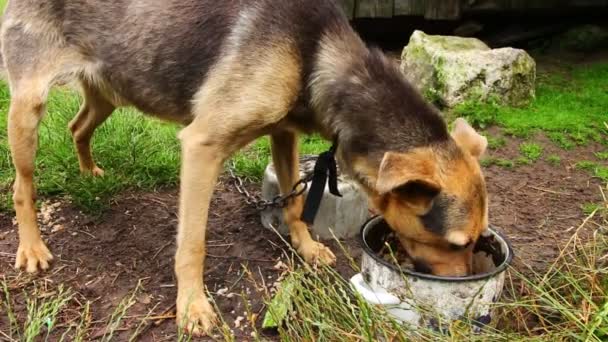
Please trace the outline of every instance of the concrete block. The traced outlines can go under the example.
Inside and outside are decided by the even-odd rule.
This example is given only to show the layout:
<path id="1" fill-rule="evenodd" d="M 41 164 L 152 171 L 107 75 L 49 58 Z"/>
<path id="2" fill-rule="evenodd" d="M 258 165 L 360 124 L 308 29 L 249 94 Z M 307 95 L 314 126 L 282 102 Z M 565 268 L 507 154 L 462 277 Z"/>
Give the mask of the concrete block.
<path id="1" fill-rule="evenodd" d="M 369 212 L 367 196 L 353 180 L 341 175 L 339 170 L 338 187 L 342 197 L 335 196 L 330 193 L 327 184 L 314 224 L 310 229 L 314 238 L 329 239 L 333 237 L 331 231 L 337 238 L 347 238 L 357 235 L 360 231 L 361 227 L 369 217 Z M 261 219 L 264 226 L 269 229 L 272 224 L 281 234 L 288 235 L 290 230 L 284 223 L 282 209 L 270 208 L 261 212 Z M 271 162 L 266 168 L 262 185 L 262 197 L 268 201 L 280 194 L 278 182 L 274 167 Z M 312 174 L 317 156 L 303 156 L 300 160 L 300 178 Z M 309 189 L 311 181 L 308 185 Z"/>

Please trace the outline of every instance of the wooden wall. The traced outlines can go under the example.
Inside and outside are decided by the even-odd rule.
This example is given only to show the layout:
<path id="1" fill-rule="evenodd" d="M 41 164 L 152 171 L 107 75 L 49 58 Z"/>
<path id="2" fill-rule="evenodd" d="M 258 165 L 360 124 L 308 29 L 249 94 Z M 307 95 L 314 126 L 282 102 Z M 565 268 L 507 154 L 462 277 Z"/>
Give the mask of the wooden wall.
<path id="1" fill-rule="evenodd" d="M 349 18 L 389 18 L 395 16 L 423 16 L 427 19 L 445 20 L 454 19 L 458 19 L 462 13 L 470 11 L 497 10 L 551 9 L 558 7 L 570 8 L 593 7 L 608 7 L 608 0 L 339 0 L 342 4 Z"/>

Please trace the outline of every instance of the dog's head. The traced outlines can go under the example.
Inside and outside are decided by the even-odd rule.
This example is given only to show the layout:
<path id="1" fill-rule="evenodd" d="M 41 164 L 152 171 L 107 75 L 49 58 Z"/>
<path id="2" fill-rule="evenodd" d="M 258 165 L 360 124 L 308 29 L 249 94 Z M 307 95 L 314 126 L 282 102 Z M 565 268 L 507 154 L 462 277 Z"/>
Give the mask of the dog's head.
<path id="1" fill-rule="evenodd" d="M 451 139 L 445 144 L 414 149 L 405 153 L 391 152 L 385 153 L 378 171 L 372 200 L 387 222 L 397 234 L 404 248 L 413 259 L 416 271 L 443 276 L 463 276 L 472 273 L 472 257 L 474 244 L 488 225 L 488 207 L 485 183 L 478 160 L 487 147 L 487 140 L 479 134 L 463 119 L 457 119 L 451 134 Z"/>

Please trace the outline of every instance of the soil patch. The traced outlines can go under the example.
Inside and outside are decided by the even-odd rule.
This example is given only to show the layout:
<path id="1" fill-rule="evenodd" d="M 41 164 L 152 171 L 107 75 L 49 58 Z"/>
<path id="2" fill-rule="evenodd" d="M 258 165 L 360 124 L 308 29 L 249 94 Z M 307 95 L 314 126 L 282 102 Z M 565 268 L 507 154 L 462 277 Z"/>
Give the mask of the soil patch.
<path id="1" fill-rule="evenodd" d="M 117 340 L 128 340 L 141 320 L 154 307 L 152 316 L 172 316 L 176 291 L 173 268 L 177 219 L 177 190 L 168 190 L 154 193 L 128 193 L 117 198 L 111 208 L 100 217 L 95 218 L 84 215 L 67 202 L 44 203 L 39 218 L 43 235 L 55 257 L 52 269 L 35 277 L 22 273 L 18 281 L 11 282 L 17 291 L 11 291 L 17 302 L 15 309 L 21 322 L 26 317 L 26 304 L 20 290 L 32 291 L 44 284 L 65 284 L 77 292 L 77 302 L 91 301 L 91 320 L 99 327 L 91 333 L 92 338 L 104 335 L 107 321 L 122 299 L 129 296 L 141 280 L 142 288 L 136 296 L 137 302 L 129 311 L 117 335 Z M 244 202 L 240 194 L 221 181 L 217 186 L 210 210 L 207 234 L 207 256 L 205 272 L 205 284 L 215 299 L 219 311 L 238 341 L 251 340 L 252 328 L 247 320 L 248 312 L 256 314 L 255 324 L 260 328 L 264 306 L 264 294 L 271 290 L 285 269 L 280 264 L 294 257 L 281 237 L 261 225 L 258 212 Z M 0 273 L 14 279 L 18 274 L 12 267 L 18 243 L 16 228 L 7 214 L 0 214 Z M 151 320 L 145 327 L 142 341 L 175 341 L 176 327 L 172 318 Z M 354 274 L 336 243 L 327 241 L 339 260 L 337 268 L 346 278 Z M 353 257 L 360 255 L 355 239 L 345 242 L 346 248 Z M 0 330 L 8 332 L 8 323 L 0 316 Z M 83 308 L 73 302 L 75 314 Z M 73 317 L 62 317 L 62 322 L 70 321 Z M 256 191 L 255 185 L 249 185 L 252 191 Z"/>
<path id="2" fill-rule="evenodd" d="M 521 272 L 527 269 L 523 264 L 530 266 L 539 272 L 558 255 L 561 247 L 567 242 L 586 217 L 581 206 L 586 203 L 600 203 L 602 199 L 599 188 L 605 185 L 599 179 L 593 178 L 587 172 L 577 169 L 575 164 L 582 160 L 597 160 L 593 153 L 607 150 L 605 146 L 598 144 L 592 144 L 567 151 L 556 146 L 543 135 L 539 135 L 530 140 L 542 146 L 543 154 L 539 160 L 529 165 L 521 165 L 510 168 L 491 166 L 484 170 L 489 193 L 489 209 L 490 223 L 509 237 L 515 251 L 515 265 Z M 489 157 L 502 158 L 515 161 L 521 157 L 519 146 L 524 140 L 510 137 L 505 146 L 497 150 L 488 152 Z M 553 165 L 545 159 L 551 155 L 555 155 L 561 158 L 559 165 Z M 592 223 L 581 230 L 582 236 L 592 233 Z"/>

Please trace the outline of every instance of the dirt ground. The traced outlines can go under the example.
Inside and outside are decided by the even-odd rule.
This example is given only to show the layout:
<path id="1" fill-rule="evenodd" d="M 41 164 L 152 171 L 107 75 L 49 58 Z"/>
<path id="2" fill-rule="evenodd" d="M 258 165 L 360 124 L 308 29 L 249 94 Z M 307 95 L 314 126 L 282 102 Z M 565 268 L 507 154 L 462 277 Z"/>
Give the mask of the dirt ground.
<path id="1" fill-rule="evenodd" d="M 91 301 L 92 327 L 91 338 L 103 336 L 108 317 L 123 298 L 132 292 L 140 280 L 143 287 L 136 297 L 137 302 L 129 311 L 118 332 L 118 340 L 127 339 L 148 312 L 156 318 L 144 324 L 143 341 L 167 341 L 175 339 L 176 328 L 172 317 L 176 292 L 173 265 L 177 219 L 177 191 L 171 189 L 153 193 L 130 193 L 119 196 L 99 218 L 83 215 L 67 202 L 53 202 L 45 205 L 40 217 L 44 236 L 56 258 L 52 269 L 37 276 L 16 278 L 18 274 L 12 267 L 18 243 L 12 214 L 0 214 L 0 274 L 5 276 L 18 302 L 15 308 L 19 317 L 26 316 L 24 297 L 17 288 L 27 283 L 26 289 L 31 289 L 36 285 L 40 294 L 51 293 L 63 282 L 78 293 L 70 305 L 75 314 L 61 317 L 60 324 L 69 325 L 84 302 Z M 574 164 L 581 160 L 593 160 L 593 152 L 605 150 L 605 146 L 593 145 L 569 151 L 561 150 L 542 137 L 536 137 L 545 147 L 544 157 L 551 154 L 561 155 L 562 160 L 560 166 L 551 166 L 542 159 L 533 164 L 510 169 L 492 166 L 485 169 L 490 196 L 490 222 L 510 238 L 516 254 L 514 266 L 522 272 L 527 264 L 539 271 L 552 260 L 585 217 L 581 208 L 582 203 L 600 201 L 599 180 L 591 178 L 588 172 L 574 169 Z M 252 313 L 258 314 L 255 323 L 259 328 L 264 313 L 263 292 L 271 288 L 282 272 L 279 261 L 287 262 L 289 255 L 281 238 L 261 226 L 258 213 L 244 202 L 228 183 L 220 182 L 211 206 L 207 237 L 208 251 L 205 278 L 209 291 L 213 293 L 221 314 L 234 333 L 237 341 L 251 340 L 251 323 L 245 319 L 248 304 Z M 509 139 L 506 146 L 489 154 L 496 157 L 514 159 L 519 156 L 517 139 Z M 339 258 L 338 269 L 345 278 L 354 273 L 333 241 L 328 243 Z M 360 251 L 356 239 L 344 242 L 350 254 L 358 261 Z M 0 314 L 0 330 L 8 331 L 7 319 Z M 250 185 L 251 190 L 257 190 L 257 185 Z"/>

